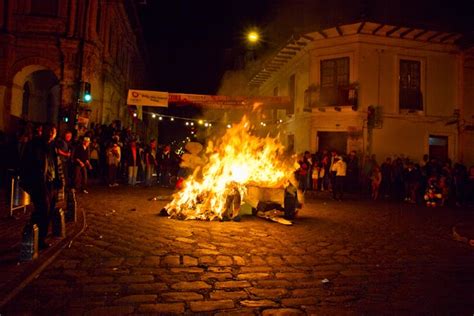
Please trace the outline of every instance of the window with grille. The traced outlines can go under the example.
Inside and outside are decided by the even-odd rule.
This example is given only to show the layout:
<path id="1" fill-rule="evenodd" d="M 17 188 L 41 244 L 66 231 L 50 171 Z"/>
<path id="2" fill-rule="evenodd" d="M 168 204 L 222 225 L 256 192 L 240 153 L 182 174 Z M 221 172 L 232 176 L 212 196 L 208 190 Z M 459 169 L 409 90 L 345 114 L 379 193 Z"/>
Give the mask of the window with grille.
<path id="1" fill-rule="evenodd" d="M 320 65 L 320 76 L 321 80 L 320 85 L 320 102 L 324 105 L 340 105 L 349 104 L 348 100 L 349 84 L 349 57 L 344 57 L 342 58 L 337 58 L 333 59 L 321 60 Z"/>
<path id="2" fill-rule="evenodd" d="M 404 110 L 423 111 L 423 99 L 421 91 L 421 62 L 413 60 L 405 60 L 401 59 L 400 62 L 399 92 L 399 109 Z"/>
<path id="3" fill-rule="evenodd" d="M 100 34 L 101 24 L 102 13 L 101 10 L 101 4 L 99 0 L 96 16 L 96 34 Z"/>
<path id="4" fill-rule="evenodd" d="M 58 0 L 31 0 L 31 14 L 35 15 L 48 16 L 57 16 L 58 14 Z"/>
<path id="5" fill-rule="evenodd" d="M 287 112 L 287 114 L 294 114 L 295 105 L 296 89 L 296 85 L 295 74 L 291 75 L 288 81 L 288 92 L 290 99 L 290 108 Z"/>

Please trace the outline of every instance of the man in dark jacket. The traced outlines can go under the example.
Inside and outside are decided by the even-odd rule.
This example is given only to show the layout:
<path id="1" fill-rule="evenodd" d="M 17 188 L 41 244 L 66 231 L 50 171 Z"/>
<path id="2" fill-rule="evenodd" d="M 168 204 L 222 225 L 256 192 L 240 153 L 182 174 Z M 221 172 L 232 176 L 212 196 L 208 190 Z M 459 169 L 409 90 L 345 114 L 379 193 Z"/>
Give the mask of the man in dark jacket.
<path id="1" fill-rule="evenodd" d="M 58 190 L 62 188 L 64 184 L 64 178 L 61 163 L 56 152 L 56 148 L 54 142 L 56 135 L 56 127 L 52 125 L 45 125 L 41 136 L 34 137 L 28 144 L 22 159 L 20 181 L 22 187 L 26 192 L 30 194 L 34 207 L 34 211 L 31 218 L 32 223 L 37 224 L 39 229 L 39 248 L 44 249 L 49 247 L 45 240 L 48 233 L 48 229 L 51 218 L 54 211 L 58 195 Z"/>
<path id="2" fill-rule="evenodd" d="M 175 163 L 174 156 L 171 150 L 171 146 L 170 145 L 166 145 L 163 150 L 160 156 L 159 162 L 158 163 L 160 167 L 161 171 L 160 178 L 160 184 L 167 187 L 171 185 L 170 180 L 172 175 L 174 164 Z"/>
<path id="3" fill-rule="evenodd" d="M 87 168 L 92 170 L 92 165 L 90 164 L 89 157 L 89 149 L 88 149 L 90 142 L 90 137 L 84 137 L 82 143 L 82 144 L 76 146 L 73 156 L 74 170 L 74 185 L 75 189 L 82 192 L 86 194 L 88 193 L 87 188 L 87 181 L 88 177 L 87 172 Z"/>

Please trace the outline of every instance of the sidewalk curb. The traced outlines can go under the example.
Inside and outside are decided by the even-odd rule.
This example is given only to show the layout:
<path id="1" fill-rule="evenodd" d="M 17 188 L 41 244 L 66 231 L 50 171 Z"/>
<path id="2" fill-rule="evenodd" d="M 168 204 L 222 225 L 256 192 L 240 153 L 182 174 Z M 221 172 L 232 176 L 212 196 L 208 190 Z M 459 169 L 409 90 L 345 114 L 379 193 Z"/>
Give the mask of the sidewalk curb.
<path id="1" fill-rule="evenodd" d="M 70 236 L 62 240 L 53 248 L 54 252 L 51 252 L 48 257 L 43 259 L 44 261 L 40 263 L 37 267 L 34 267 L 32 271 L 21 280 L 17 285 L 12 287 L 7 294 L 0 298 L 0 311 L 20 292 L 32 281 L 41 274 L 41 272 L 51 264 L 59 255 L 64 249 L 85 231 L 87 227 L 86 216 L 85 212 L 82 208 L 78 208 L 82 213 L 82 227 L 78 227 L 77 232 Z"/>

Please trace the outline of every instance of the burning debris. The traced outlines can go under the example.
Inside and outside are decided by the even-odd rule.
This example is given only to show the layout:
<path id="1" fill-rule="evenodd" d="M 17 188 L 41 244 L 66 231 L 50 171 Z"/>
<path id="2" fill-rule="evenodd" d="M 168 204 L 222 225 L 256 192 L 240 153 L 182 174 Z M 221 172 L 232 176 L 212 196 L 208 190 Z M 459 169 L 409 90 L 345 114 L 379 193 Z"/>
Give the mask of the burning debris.
<path id="1" fill-rule="evenodd" d="M 166 205 L 164 209 L 171 218 L 186 219 L 213 220 L 238 219 L 241 205 L 245 203 L 250 204 L 255 210 L 259 203 L 272 201 L 282 205 L 281 209 L 288 218 L 294 218 L 298 195 L 292 183 L 296 183 L 293 174 L 293 162 L 285 156 L 285 149 L 278 139 L 270 137 L 261 138 L 250 134 L 250 123 L 245 116 L 240 123 L 228 130 L 224 136 L 215 142 L 210 141 L 196 168 L 184 182 L 180 191 L 174 194 L 171 202 Z M 289 202 L 289 196 L 293 198 L 293 202 Z"/>

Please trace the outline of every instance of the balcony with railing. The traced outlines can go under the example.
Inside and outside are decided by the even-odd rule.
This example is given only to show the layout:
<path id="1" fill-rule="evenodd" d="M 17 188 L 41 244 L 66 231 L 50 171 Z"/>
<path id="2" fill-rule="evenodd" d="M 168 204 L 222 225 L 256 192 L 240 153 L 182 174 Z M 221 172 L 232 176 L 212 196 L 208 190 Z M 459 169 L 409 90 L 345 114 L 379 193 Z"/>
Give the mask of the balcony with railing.
<path id="1" fill-rule="evenodd" d="M 310 111 L 316 108 L 323 111 L 327 108 L 333 108 L 340 111 L 342 107 L 350 107 L 356 112 L 358 105 L 358 84 L 353 83 L 345 86 L 327 87 L 322 87 L 315 85 L 311 85 L 305 91 L 305 111 Z"/>

